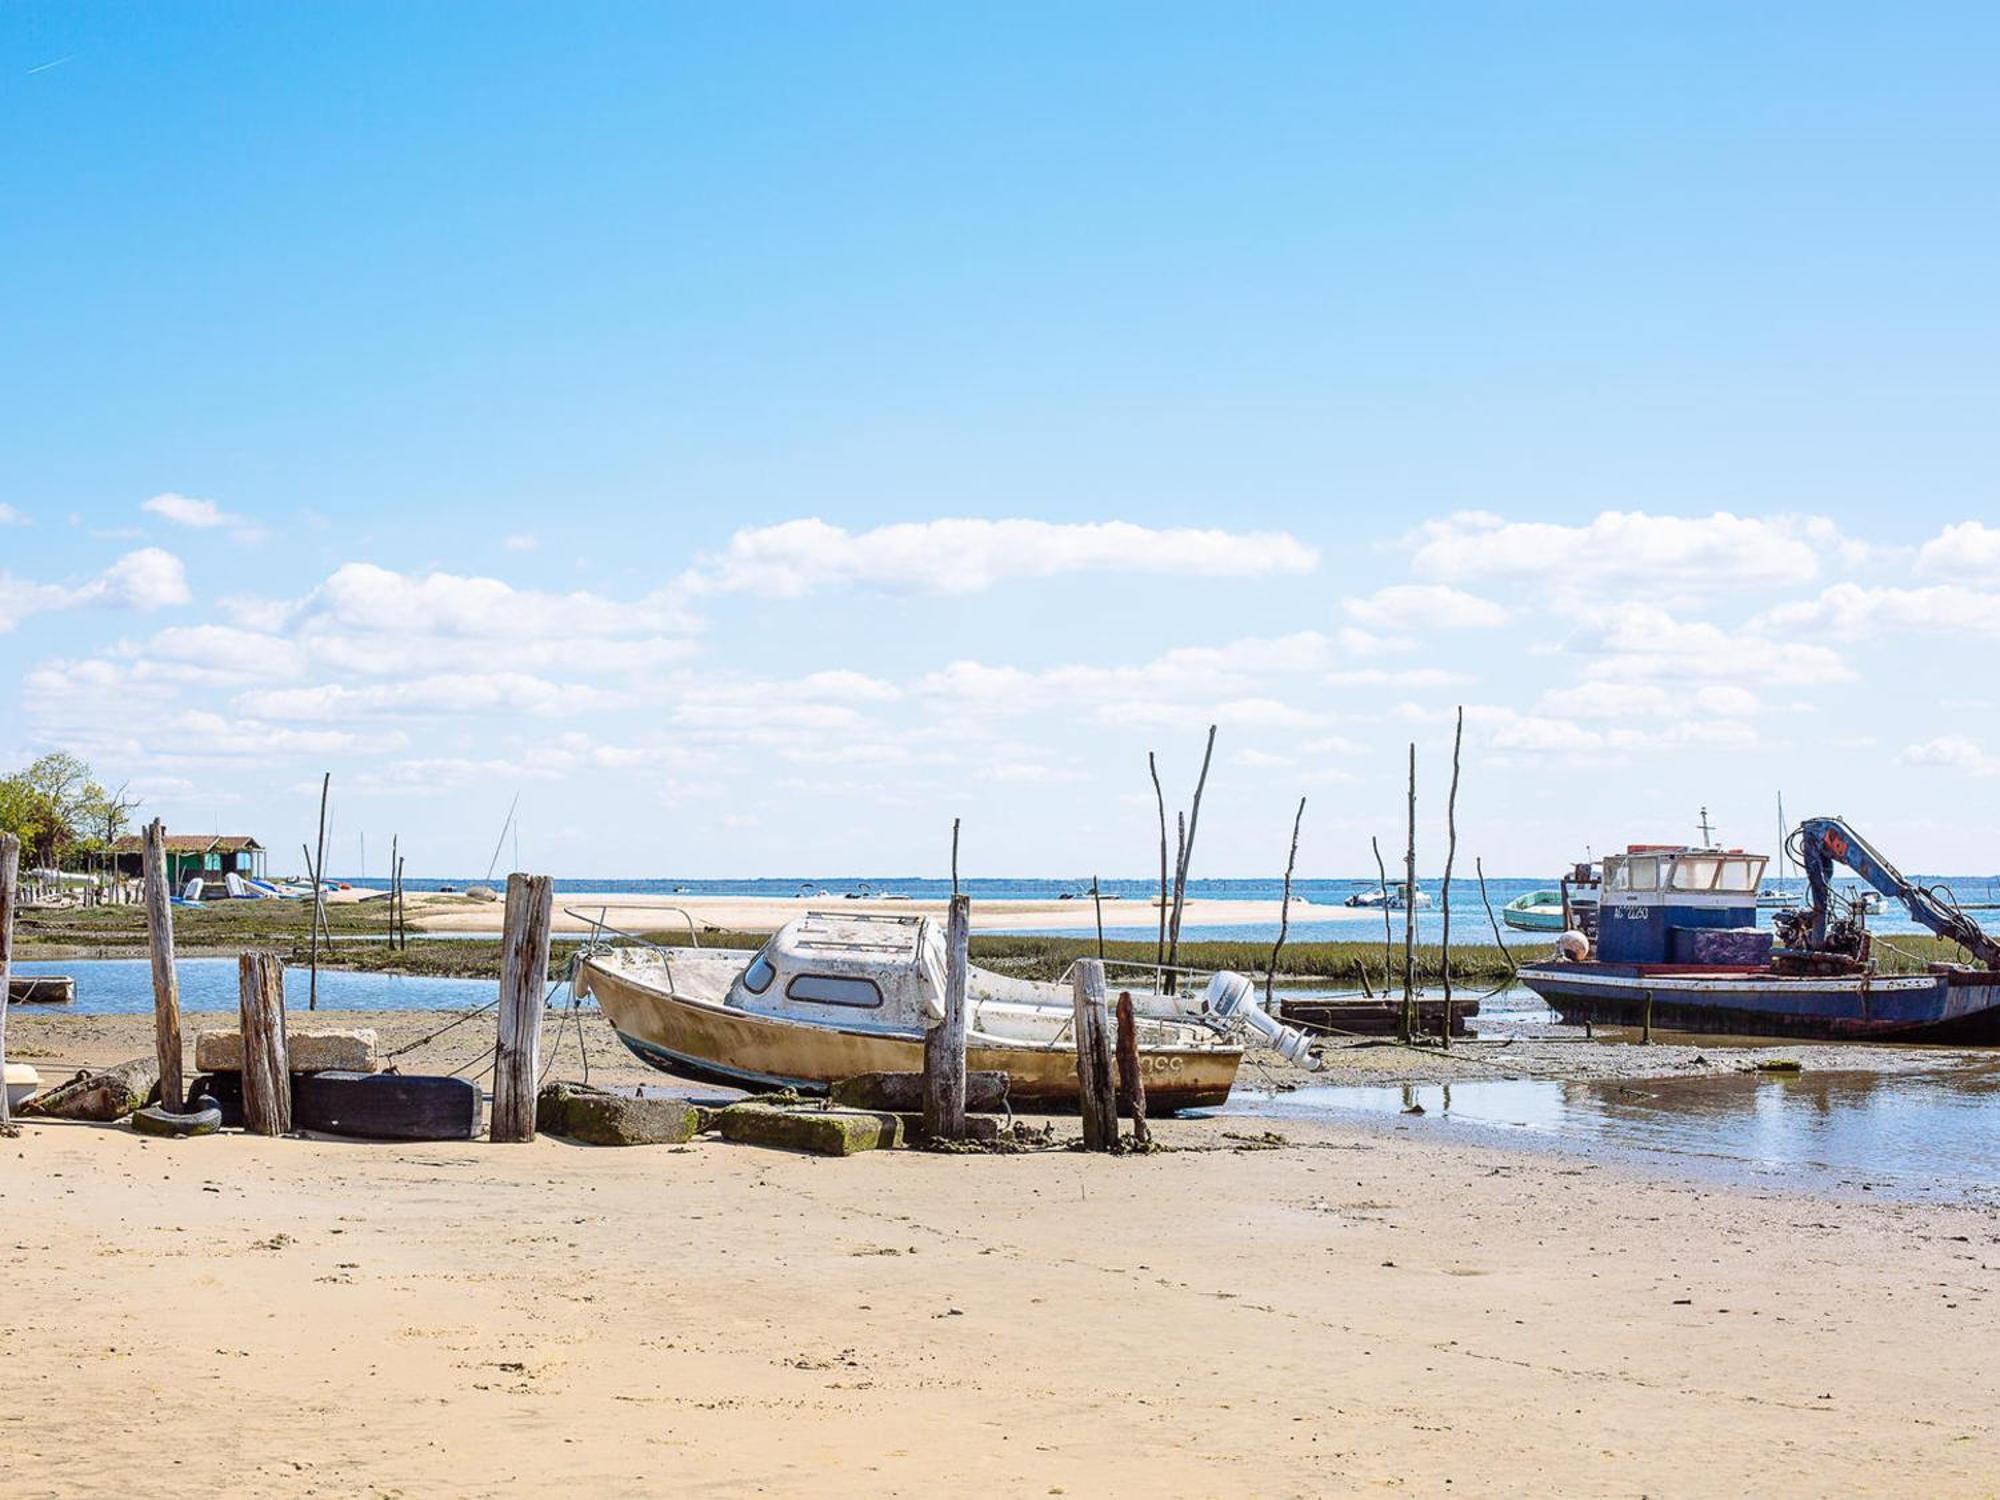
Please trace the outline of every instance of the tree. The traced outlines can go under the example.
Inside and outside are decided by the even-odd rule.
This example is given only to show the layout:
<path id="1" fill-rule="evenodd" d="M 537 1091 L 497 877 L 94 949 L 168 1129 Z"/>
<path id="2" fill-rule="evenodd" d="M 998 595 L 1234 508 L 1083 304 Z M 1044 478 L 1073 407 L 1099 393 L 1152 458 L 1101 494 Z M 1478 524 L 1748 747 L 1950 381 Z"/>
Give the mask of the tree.
<path id="1" fill-rule="evenodd" d="M 130 824 L 130 814 L 140 803 L 126 795 L 126 785 L 108 794 L 83 760 L 66 752 L 53 752 L 37 759 L 24 770 L 0 779 L 0 830 L 18 834 L 30 864 L 39 867 L 59 866 L 65 855 L 81 846 L 110 845 Z"/>

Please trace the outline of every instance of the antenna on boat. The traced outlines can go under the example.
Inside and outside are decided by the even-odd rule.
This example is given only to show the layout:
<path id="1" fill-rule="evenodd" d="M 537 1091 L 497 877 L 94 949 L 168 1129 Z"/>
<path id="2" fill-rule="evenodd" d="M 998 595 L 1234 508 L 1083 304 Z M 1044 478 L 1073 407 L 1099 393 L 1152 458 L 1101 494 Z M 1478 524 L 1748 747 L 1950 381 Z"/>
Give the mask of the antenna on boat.
<path id="1" fill-rule="evenodd" d="M 1704 847 L 1713 846 L 1713 832 L 1708 810 L 1704 804 L 1700 810 L 1700 828 Z"/>

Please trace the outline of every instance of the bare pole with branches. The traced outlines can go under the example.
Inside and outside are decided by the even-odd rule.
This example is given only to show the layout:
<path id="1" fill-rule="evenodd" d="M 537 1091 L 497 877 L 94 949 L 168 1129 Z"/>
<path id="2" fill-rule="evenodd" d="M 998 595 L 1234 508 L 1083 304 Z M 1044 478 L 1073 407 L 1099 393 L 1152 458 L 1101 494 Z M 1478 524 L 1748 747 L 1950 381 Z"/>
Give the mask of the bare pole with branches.
<path id="1" fill-rule="evenodd" d="M 1276 964 L 1288 933 L 1289 903 L 1303 814 L 1307 799 L 1302 795 L 1295 815 L 1281 901 L 1281 920 L 1268 967 L 1265 999 L 1267 1011 L 1273 999 Z"/>
<path id="2" fill-rule="evenodd" d="M 1155 754 L 1149 750 L 1148 757 L 1149 770 L 1156 794 L 1156 803 L 1158 810 L 1160 867 L 1158 933 L 1156 948 L 1156 988 L 1164 990 L 1164 969 L 1166 958 L 1166 936 L 1168 909 L 1168 851 L 1167 828 L 1163 796 Z"/>
<path id="3" fill-rule="evenodd" d="M 1416 876 L 1416 747 L 1413 741 L 1409 748 L 1408 804 L 1404 894 L 1405 928 L 1404 939 L 1403 1008 L 1401 1038 L 1406 1041 L 1413 1040 L 1417 1031 L 1416 1017 L 1417 1013 L 1415 965 Z"/>
<path id="4" fill-rule="evenodd" d="M 1394 986 L 1393 935 L 1385 863 L 1379 845 L 1379 838 L 1371 836 L 1371 845 L 1378 867 L 1379 895 L 1384 927 L 1384 995 L 1385 1001 Z"/>
<path id="5" fill-rule="evenodd" d="M 1463 709 L 1461 705 L 1457 712 L 1452 761 L 1452 771 L 1447 809 L 1448 844 L 1441 895 L 1442 911 L 1441 953 L 1443 997 L 1443 1043 L 1446 1049 L 1450 1047 L 1453 1013 L 1452 979 L 1450 963 L 1451 923 L 1451 879 L 1455 856 L 1456 836 L 1455 810 L 1460 776 L 1460 758 L 1463 728 Z"/>
<path id="6" fill-rule="evenodd" d="M 1199 811 L 1211 762 L 1218 727 L 1212 724 L 1209 728 L 1204 755 L 1189 811 L 1181 844 L 1174 888 L 1173 913 L 1169 931 L 1168 965 L 1171 970 L 1177 965 L 1179 935 L 1184 908 L 1189 868 L 1198 826 Z"/>

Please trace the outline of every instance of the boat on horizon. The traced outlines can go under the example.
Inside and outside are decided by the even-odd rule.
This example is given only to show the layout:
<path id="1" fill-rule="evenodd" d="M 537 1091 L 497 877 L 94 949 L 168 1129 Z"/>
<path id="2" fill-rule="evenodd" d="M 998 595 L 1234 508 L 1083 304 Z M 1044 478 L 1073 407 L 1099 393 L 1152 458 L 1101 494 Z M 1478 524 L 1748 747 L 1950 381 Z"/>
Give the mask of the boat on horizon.
<path id="1" fill-rule="evenodd" d="M 944 1015 L 945 951 L 940 925 L 927 916 L 813 911 L 785 924 L 759 950 L 665 948 L 639 938 L 606 944 L 601 926 L 574 965 L 573 993 L 594 998 L 621 1041 L 641 1060 L 664 1071 L 743 1086 L 823 1091 L 841 1079 L 877 1072 L 922 1072 L 926 1031 Z M 1248 1036 L 1261 1037 L 1291 1061 L 1316 1067 L 1309 1038 L 1262 1013 L 1248 979 L 1224 971 L 1198 997 L 1131 992 L 1149 1108 L 1165 1111 L 1220 1105 L 1228 1099 Z M 1008 1073 L 1010 1101 L 1023 1105 L 1073 1107 L 1078 1096 L 1071 985 L 1027 980 L 971 966 L 968 975 L 968 1070 Z"/>
<path id="2" fill-rule="evenodd" d="M 1357 892 L 1347 897 L 1343 904 L 1351 908 L 1398 911 L 1411 908 L 1420 909 L 1433 905 L 1431 896 L 1425 891 L 1419 890 L 1415 892 L 1413 901 L 1407 901 L 1405 887 L 1393 884 L 1385 891 L 1379 888 Z"/>

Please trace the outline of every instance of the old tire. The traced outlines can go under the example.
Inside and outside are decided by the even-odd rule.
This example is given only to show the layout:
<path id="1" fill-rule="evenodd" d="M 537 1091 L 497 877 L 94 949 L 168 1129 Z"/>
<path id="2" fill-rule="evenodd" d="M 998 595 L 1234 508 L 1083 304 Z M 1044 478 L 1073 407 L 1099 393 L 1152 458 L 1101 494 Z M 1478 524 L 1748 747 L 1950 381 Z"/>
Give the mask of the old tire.
<path id="1" fill-rule="evenodd" d="M 214 1134 L 222 1128 L 222 1114 L 219 1108 L 210 1107 L 182 1113 L 169 1112 L 159 1105 L 148 1105 L 134 1112 L 131 1118 L 132 1128 L 140 1133 L 158 1137 L 179 1138 Z"/>
<path id="2" fill-rule="evenodd" d="M 480 1090 L 468 1080 L 440 1076 L 326 1072 L 293 1076 L 293 1124 L 300 1129 L 367 1139 L 408 1141 L 473 1139 L 481 1127 L 483 1111 Z"/>

